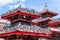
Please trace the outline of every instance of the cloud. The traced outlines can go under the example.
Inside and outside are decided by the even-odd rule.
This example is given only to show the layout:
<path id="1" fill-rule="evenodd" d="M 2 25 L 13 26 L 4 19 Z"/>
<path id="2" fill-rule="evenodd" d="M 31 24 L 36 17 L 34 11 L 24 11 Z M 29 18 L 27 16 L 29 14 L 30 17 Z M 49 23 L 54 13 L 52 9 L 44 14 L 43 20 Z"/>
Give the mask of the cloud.
<path id="1" fill-rule="evenodd" d="M 14 6 L 14 9 L 17 8 L 21 3 L 22 7 L 25 7 L 24 2 L 27 0 L 0 0 L 0 13 L 3 13 L 3 11 L 6 12 L 6 10 L 12 10 Z M 6 7 L 4 8 L 8 7 L 9 8 L 5 10 L 2 8 Z M 3 10 L 2 11 L 2 9 L 3 9 Z"/>
<path id="2" fill-rule="evenodd" d="M 20 0 L 21 2 L 25 2 L 27 0 Z"/>
<path id="3" fill-rule="evenodd" d="M 21 5 L 23 7 L 25 7 L 24 2 L 25 0 L 24 1 L 18 0 L 21 1 L 17 4 L 7 6 L 10 8 L 8 9 L 14 9 L 20 6 Z M 15 1 L 15 3 L 16 3 L 16 2 Z"/>
<path id="4" fill-rule="evenodd" d="M 25 0 L 0 0 L 0 4 L 3 5 L 10 4 L 8 3 L 13 3 L 14 2 L 15 3 L 19 1 L 21 2 L 25 2 Z"/>
<path id="5" fill-rule="evenodd" d="M 13 5 L 8 6 L 10 10 L 14 9 L 20 6 L 20 4 L 23 8 L 24 7 L 26 6 L 22 3 L 20 3 L 13 6 Z"/>
<path id="6" fill-rule="evenodd" d="M 0 6 L 2 6 L 6 5 L 10 3 L 17 2 L 16 0 L 0 0 Z"/>

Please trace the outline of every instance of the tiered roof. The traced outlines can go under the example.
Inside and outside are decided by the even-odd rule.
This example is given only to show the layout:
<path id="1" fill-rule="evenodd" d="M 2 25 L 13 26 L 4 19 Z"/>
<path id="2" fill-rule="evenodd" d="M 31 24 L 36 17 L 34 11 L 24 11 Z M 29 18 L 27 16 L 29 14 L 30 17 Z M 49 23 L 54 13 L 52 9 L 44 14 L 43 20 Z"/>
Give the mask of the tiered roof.
<path id="1" fill-rule="evenodd" d="M 22 17 L 26 18 L 26 15 L 28 17 L 32 17 L 30 18 L 31 20 L 29 21 L 30 20 L 19 19 L 11 22 L 14 22 L 20 20 L 26 21 L 30 22 L 32 20 L 33 19 L 40 18 L 40 16 L 35 14 L 36 13 L 32 13 L 30 12 L 25 8 L 26 9 L 19 7 L 17 9 L 11 12 L 6 13 L 8 14 L 2 15 L 2 19 L 7 19 L 11 21 L 10 17 L 17 15 L 18 15 L 18 18 L 21 14 L 22 16 Z"/>
<path id="2" fill-rule="evenodd" d="M 51 33 L 50 30 L 48 30 L 49 28 L 48 29 L 40 28 L 39 26 L 36 26 L 36 24 L 39 24 L 40 25 L 41 22 L 44 22 L 45 23 L 45 22 L 49 22 L 52 21 L 52 18 L 49 17 L 43 19 L 43 18 L 41 18 L 42 16 L 47 15 L 49 16 L 50 15 L 50 16 L 56 16 L 57 15 L 56 12 L 50 11 L 48 9 L 47 5 L 45 6 L 45 9 L 39 13 L 38 15 L 33 12 L 31 12 L 29 10 L 26 10 L 26 9 L 19 7 L 16 10 L 13 10 L 14 11 L 8 12 L 8 14 L 2 15 L 2 19 L 7 19 L 10 20 L 11 22 L 15 22 L 19 20 L 19 21 L 22 20 L 23 22 L 29 22 L 29 23 L 33 23 L 34 24 L 35 23 L 35 25 L 31 25 L 29 26 L 29 25 L 23 24 L 23 25 L 22 24 L 21 25 L 20 24 L 19 25 L 17 23 L 13 25 L 13 24 L 11 26 L 6 27 L 4 29 L 0 31 L 2 34 L 0 35 L 0 38 L 1 36 L 9 36 L 10 35 L 16 34 L 16 35 L 22 35 L 23 34 L 23 35 L 33 35 L 33 36 L 38 36 L 38 37 L 41 37 L 42 36 L 42 37 L 51 37 Z M 26 17 L 29 17 L 31 20 L 26 20 Z M 16 18 L 18 18 L 17 20 Z M 13 18 L 14 18 L 14 19 Z M 12 19 L 13 19 L 13 20 Z M 22 28 L 23 27 L 23 28 Z"/>

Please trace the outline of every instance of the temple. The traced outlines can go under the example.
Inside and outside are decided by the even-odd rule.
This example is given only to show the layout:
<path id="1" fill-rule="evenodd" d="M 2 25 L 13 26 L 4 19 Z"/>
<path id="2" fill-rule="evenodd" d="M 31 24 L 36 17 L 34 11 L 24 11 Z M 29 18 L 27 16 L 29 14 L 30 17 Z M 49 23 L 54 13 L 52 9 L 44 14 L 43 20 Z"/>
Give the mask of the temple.
<path id="1" fill-rule="evenodd" d="M 20 4 L 20 8 L 19 6 L 18 8 L 14 10 L 4 14 L 1 16 L 1 20 L 4 20 L 2 22 L 0 21 L 1 26 L 0 24 L 1 27 L 0 32 L 0 38 L 6 40 L 45 40 L 50 39 L 55 36 L 51 36 L 54 34 L 52 33 L 56 33 L 51 30 L 53 26 L 54 29 L 55 28 L 59 26 L 60 22 L 55 22 L 53 18 L 52 17 L 57 15 L 57 13 L 53 11 L 49 10 L 47 5 L 46 4 L 44 9 L 42 9 L 44 10 L 38 13 L 36 12 L 32 12 L 26 9 L 27 8 L 22 8 Z M 7 20 L 7 22 L 3 22 L 6 20 Z M 58 31 L 60 32 L 59 29 Z M 54 22 L 53 23 L 53 21 L 54 21 Z M 3 24 L 3 25 L 2 26 L 2 24 Z"/>

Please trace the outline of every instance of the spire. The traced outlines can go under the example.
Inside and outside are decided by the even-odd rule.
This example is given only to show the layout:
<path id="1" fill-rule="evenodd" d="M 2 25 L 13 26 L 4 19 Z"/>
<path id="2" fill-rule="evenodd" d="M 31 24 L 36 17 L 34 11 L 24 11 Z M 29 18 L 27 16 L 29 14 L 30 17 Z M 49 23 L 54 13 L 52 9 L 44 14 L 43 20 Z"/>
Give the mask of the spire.
<path id="1" fill-rule="evenodd" d="M 20 9 L 22 7 L 21 3 L 20 5 Z"/>
<path id="2" fill-rule="evenodd" d="M 48 7 L 46 2 L 45 4 L 45 6 L 44 10 L 48 11 Z"/>

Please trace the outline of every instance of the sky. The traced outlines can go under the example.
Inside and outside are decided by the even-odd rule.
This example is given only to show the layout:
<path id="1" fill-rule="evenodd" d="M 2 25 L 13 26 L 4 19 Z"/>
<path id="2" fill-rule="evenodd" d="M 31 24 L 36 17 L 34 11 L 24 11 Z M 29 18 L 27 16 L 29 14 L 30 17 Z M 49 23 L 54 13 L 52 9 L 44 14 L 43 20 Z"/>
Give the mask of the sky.
<path id="1" fill-rule="evenodd" d="M 35 9 L 35 10 L 40 12 L 41 11 L 44 9 L 45 5 L 46 2 L 50 11 L 51 10 L 59 14 L 54 18 L 59 18 L 60 16 L 60 0 L 0 0 L 0 15 L 1 15 L 9 11 L 10 10 L 12 10 L 16 8 L 21 5 L 23 5 L 21 6 L 27 8 L 31 9 Z"/>

